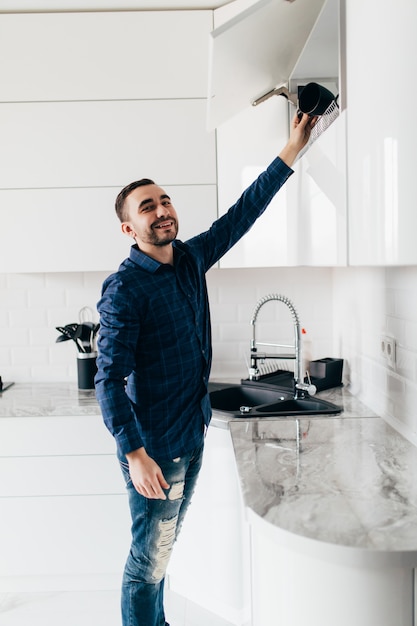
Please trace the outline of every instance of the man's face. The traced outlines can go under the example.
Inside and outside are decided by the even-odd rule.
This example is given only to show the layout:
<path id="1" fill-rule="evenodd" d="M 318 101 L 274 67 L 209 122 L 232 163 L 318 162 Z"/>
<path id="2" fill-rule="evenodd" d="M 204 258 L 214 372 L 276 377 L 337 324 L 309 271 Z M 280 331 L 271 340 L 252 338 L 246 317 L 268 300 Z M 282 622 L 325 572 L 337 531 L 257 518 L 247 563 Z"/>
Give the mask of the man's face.
<path id="1" fill-rule="evenodd" d="M 150 252 L 153 247 L 167 246 L 176 238 L 178 231 L 178 217 L 169 197 L 163 189 L 156 185 L 146 185 L 134 189 L 125 200 L 125 208 L 128 218 L 122 225 L 123 231 L 137 241 L 139 248 L 145 252 Z"/>

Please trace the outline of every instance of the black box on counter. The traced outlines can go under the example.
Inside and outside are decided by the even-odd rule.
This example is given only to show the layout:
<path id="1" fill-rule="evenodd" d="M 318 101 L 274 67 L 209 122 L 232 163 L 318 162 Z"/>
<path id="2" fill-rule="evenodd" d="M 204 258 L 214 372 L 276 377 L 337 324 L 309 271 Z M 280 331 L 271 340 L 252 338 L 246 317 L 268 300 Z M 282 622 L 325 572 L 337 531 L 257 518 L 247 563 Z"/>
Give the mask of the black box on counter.
<path id="1" fill-rule="evenodd" d="M 327 357 L 309 362 L 309 377 L 304 378 L 305 383 L 312 384 L 316 387 L 317 391 L 325 390 L 342 385 L 343 359 Z M 264 387 L 269 388 L 273 387 L 285 390 L 293 390 L 294 384 L 294 376 L 293 372 L 282 370 L 277 370 L 275 372 L 264 374 L 257 380 L 242 379 L 240 383 L 247 386 Z"/>
<path id="2" fill-rule="evenodd" d="M 309 367 L 309 372 L 312 382 L 316 385 L 317 389 L 327 389 L 333 387 L 340 386 L 342 383 L 343 359 L 326 357 L 321 359 L 311 361 Z"/>

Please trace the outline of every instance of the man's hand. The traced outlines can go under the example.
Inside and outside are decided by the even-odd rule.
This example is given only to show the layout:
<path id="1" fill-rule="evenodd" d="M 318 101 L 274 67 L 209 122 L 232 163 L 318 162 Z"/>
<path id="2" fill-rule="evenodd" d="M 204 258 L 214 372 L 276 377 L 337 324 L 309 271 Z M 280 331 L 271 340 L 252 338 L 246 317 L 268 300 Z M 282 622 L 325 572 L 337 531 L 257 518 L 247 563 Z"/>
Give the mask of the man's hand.
<path id="1" fill-rule="evenodd" d="M 299 120 L 298 114 L 295 114 L 291 124 L 290 136 L 288 142 L 279 155 L 280 158 L 290 167 L 291 167 L 298 154 L 306 145 L 310 137 L 311 131 L 317 121 L 318 117 L 311 117 L 306 114 L 302 114 L 302 116 Z"/>
<path id="2" fill-rule="evenodd" d="M 166 496 L 163 489 L 168 489 L 169 485 L 166 481 L 158 464 L 152 458 L 148 456 L 144 447 L 126 454 L 129 466 L 129 472 L 135 489 L 143 496 L 152 499 L 160 499 L 165 500 Z"/>

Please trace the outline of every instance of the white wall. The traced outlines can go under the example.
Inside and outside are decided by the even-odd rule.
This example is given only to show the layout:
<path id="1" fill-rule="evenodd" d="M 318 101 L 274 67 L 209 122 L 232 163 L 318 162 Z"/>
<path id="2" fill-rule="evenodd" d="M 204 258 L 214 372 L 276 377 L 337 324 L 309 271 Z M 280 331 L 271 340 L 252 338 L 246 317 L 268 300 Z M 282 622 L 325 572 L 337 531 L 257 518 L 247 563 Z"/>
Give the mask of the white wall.
<path id="1" fill-rule="evenodd" d="M 347 362 L 345 370 L 346 381 L 354 393 L 417 445 L 417 375 L 417 266 L 410 267 L 346 268 L 333 270 L 333 306 L 334 350 L 343 355 Z M 389 368 L 381 355 L 380 341 L 383 334 L 393 336 L 397 343 L 397 365 L 395 371 Z"/>
<path id="2" fill-rule="evenodd" d="M 78 321 L 78 312 L 84 306 L 90 306 L 94 311 L 100 292 L 100 286 L 106 274 L 92 272 L 88 273 L 7 274 L 0 274 L 0 371 L 3 381 L 27 382 L 54 381 L 76 381 L 76 348 L 73 341 L 58 344 L 54 343 L 59 334 L 54 327 Z"/>

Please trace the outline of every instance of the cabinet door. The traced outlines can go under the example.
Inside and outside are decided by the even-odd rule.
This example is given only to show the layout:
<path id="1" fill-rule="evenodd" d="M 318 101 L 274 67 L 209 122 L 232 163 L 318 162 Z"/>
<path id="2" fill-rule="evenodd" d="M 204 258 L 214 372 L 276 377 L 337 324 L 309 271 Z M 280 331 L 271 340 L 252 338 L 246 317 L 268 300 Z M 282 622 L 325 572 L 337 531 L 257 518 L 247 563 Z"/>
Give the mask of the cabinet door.
<path id="1" fill-rule="evenodd" d="M 347 265 L 347 225 L 346 150 L 345 111 L 339 116 L 318 138 L 294 166 L 295 173 L 288 182 L 287 194 L 289 207 L 289 230 L 298 234 L 290 249 L 288 255 L 290 263 L 294 265 L 329 266 Z"/>
<path id="2" fill-rule="evenodd" d="M 2 14 L 0 24 L 0 58 L 7 61 L 0 64 L 1 100 L 10 102 L 76 100 L 187 98 L 206 97 L 208 77 L 208 42 L 212 21 L 212 11 L 132 11 L 104 12 Z"/>
<path id="3" fill-rule="evenodd" d="M 163 100 L 76 102 L 54 102 L 7 104 L 0 105 L 0 189 L 92 187 L 121 186 L 142 177 L 149 177 L 165 185 L 216 184 L 214 133 L 207 133 L 205 126 L 205 100 Z M 63 216 L 63 226 L 68 216 Z"/>
<path id="4" fill-rule="evenodd" d="M 278 193 L 264 213 L 246 235 L 220 262 L 221 267 L 254 267 L 311 265 L 316 266 L 346 265 L 346 154 L 345 117 L 343 112 L 312 145 L 294 166 L 294 173 Z M 218 140 L 218 186 L 219 212 L 224 213 L 240 194 L 275 157 L 287 140 L 288 116 L 295 112 L 284 99 L 275 97 L 255 108 L 249 108 L 224 124 L 217 130 Z"/>
<path id="5" fill-rule="evenodd" d="M 205 129 L 205 102 L 201 100 L 149 101 L 8 104 L 0 106 L 0 123 L 2 138 L 0 149 L 0 272 L 113 271 L 128 254 L 131 240 L 121 234 L 120 225 L 114 211 L 114 199 L 122 186 L 141 177 L 150 177 L 169 190 L 181 220 L 180 238 L 184 239 L 208 228 L 217 215 L 215 153 L 214 133 L 208 134 Z"/>
<path id="6" fill-rule="evenodd" d="M 245 109 L 254 100 L 283 83 L 287 83 L 324 4 L 326 0 L 297 0 L 297 2 L 286 2 L 271 0 L 260 0 L 211 32 L 209 101 L 208 105 L 208 118 L 209 128 L 217 127 L 234 115 Z"/>
<path id="7" fill-rule="evenodd" d="M 130 520 L 127 497 L 123 495 L 104 495 L 41 497 L 9 497 L 1 499 L 0 532 L 0 577 L 27 576 L 75 576 L 109 574 L 118 574 L 120 578 L 129 548 L 130 539 L 129 534 Z"/>
<path id="8" fill-rule="evenodd" d="M 415 170 L 415 132 L 412 109 L 417 96 L 417 87 L 414 79 L 416 42 L 415 29 L 417 15 L 415 2 L 388 0 L 384 4 L 384 10 L 380 12 L 381 4 L 376 0 L 349 0 L 346 5 L 348 140 L 349 254 L 350 265 L 402 265 L 417 263 L 417 248 L 415 242 L 417 227 Z M 378 13 L 378 26 L 373 26 Z"/>
<path id="9" fill-rule="evenodd" d="M 30 415 L 30 407 L 26 408 L 23 401 L 20 406 L 22 413 L 26 412 L 27 417 L 18 415 L 14 417 L 1 417 L 0 422 L 0 458 L 15 457 L 23 457 L 71 455 L 115 455 L 116 449 L 115 440 L 105 426 L 101 415 L 94 415 L 62 416 L 58 415 L 38 417 Z M 74 402 L 71 397 L 69 403 Z"/>
<path id="10" fill-rule="evenodd" d="M 0 458 L 0 498 L 20 498 L 45 496 L 102 495 L 123 495 L 125 491 L 124 483 L 117 459 L 115 454 L 111 455 L 103 455 L 65 456 L 41 456 Z"/>
<path id="11" fill-rule="evenodd" d="M 244 624 L 249 612 L 249 541 L 248 529 L 243 516 L 243 505 L 241 500 L 233 449 L 229 431 L 211 426 L 207 432 L 203 465 L 193 499 L 169 565 L 169 585 L 172 590 L 233 624 Z"/>
<path id="12" fill-rule="evenodd" d="M 212 23 L 212 11 L 156 11 L 104 12 L 77 13 L 5 14 L 0 24 L 0 52 L 7 61 L 0 68 L 0 221 L 0 272 L 114 271 L 128 254 L 131 241 L 121 235 L 119 223 L 114 214 L 114 198 L 126 183 L 148 176 L 170 190 L 181 218 L 181 238 L 185 239 L 209 227 L 217 215 L 215 135 L 206 131 L 206 113 L 208 36 Z"/>
<path id="13" fill-rule="evenodd" d="M 128 256 L 132 240 L 121 232 L 120 223 L 115 213 L 114 202 L 120 187 L 0 190 L 0 272 L 115 271 L 123 259 Z M 180 222 L 179 237 L 184 240 L 207 229 L 217 216 L 216 185 L 166 185 L 160 183 L 171 197 L 178 213 Z"/>
<path id="14" fill-rule="evenodd" d="M 219 213 L 224 214 L 240 195 L 273 160 L 287 141 L 288 134 L 288 104 L 283 98 L 273 97 L 258 107 L 249 107 L 220 126 L 217 130 L 218 164 L 218 197 Z M 278 193 L 264 213 L 246 235 L 219 261 L 221 268 L 281 266 L 287 265 L 290 246 L 288 238 L 286 184 Z"/>
<path id="15" fill-rule="evenodd" d="M 120 577 L 129 547 L 130 518 L 125 486 L 114 451 L 114 440 L 106 430 L 101 416 L 80 416 L 26 417 L 3 418 L 0 423 L 0 577 L 74 576 L 116 574 Z"/>

